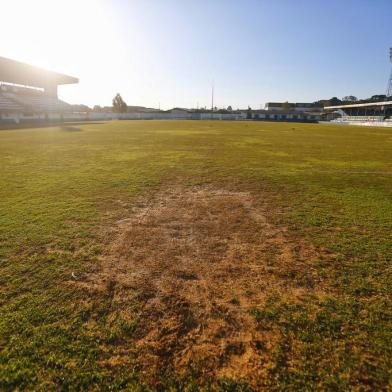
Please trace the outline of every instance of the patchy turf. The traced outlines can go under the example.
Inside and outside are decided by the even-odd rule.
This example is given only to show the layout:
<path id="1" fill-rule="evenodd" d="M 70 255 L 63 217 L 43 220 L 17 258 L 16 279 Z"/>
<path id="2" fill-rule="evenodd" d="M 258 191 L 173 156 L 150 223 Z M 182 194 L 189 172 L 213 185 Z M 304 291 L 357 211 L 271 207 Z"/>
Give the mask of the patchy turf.
<path id="1" fill-rule="evenodd" d="M 290 239 L 285 236 L 286 228 L 273 226 L 267 222 L 268 204 L 255 200 L 248 192 L 217 189 L 209 187 L 166 186 L 148 200 L 137 200 L 129 216 L 117 222 L 111 243 L 99 269 L 74 284 L 87 289 L 86 297 L 95 298 L 111 295 L 108 319 L 121 320 L 132 326 L 131 343 L 121 347 L 114 356 L 117 361 L 128 360 L 131 350 L 149 380 L 158 381 L 161 374 L 171 371 L 178 371 L 192 364 L 205 375 L 245 378 L 256 388 L 263 384 L 270 361 L 268 357 L 281 337 L 278 332 L 260 329 L 252 313 L 272 295 L 292 299 L 311 296 L 324 298 L 326 294 L 313 265 L 322 255 L 298 239 Z"/>
<path id="2" fill-rule="evenodd" d="M 144 390 L 148 389 L 289 390 L 385 390 L 391 387 L 392 352 L 391 276 L 392 212 L 392 131 L 387 129 L 279 123 L 163 121 L 126 121 L 101 124 L 78 124 L 76 133 L 73 126 L 0 132 L 0 307 L 0 389 L 43 390 Z"/>

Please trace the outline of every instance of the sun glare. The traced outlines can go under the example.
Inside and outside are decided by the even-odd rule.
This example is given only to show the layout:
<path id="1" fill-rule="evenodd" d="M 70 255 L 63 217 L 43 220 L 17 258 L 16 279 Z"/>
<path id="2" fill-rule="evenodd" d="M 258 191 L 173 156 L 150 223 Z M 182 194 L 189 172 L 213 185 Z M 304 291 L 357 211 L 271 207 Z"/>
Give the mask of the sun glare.
<path id="1" fill-rule="evenodd" d="M 78 76 L 82 83 L 90 84 L 96 83 L 107 73 L 114 58 L 122 53 L 116 27 L 110 10 L 102 0 L 66 0 L 62 1 L 46 0 L 29 1 L 25 0 L 14 0 L 8 2 L 7 8 L 8 18 L 3 18 L 0 28 L 0 32 L 3 37 L 13 37 L 8 40 L 0 40 L 0 52 L 2 56 L 8 57 L 52 70 Z M 23 9 L 23 14 L 19 11 Z"/>

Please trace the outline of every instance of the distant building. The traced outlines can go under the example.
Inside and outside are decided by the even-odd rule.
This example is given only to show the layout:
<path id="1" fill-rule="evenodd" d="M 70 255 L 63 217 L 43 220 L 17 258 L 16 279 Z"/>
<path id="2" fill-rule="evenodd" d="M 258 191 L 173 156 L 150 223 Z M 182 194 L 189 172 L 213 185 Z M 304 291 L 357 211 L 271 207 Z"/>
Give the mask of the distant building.
<path id="1" fill-rule="evenodd" d="M 316 122 L 320 120 L 321 113 L 308 112 L 291 110 L 287 111 L 281 110 L 259 110 L 242 110 L 243 117 L 249 120 L 268 121 L 276 121 L 299 122 Z"/>
<path id="2" fill-rule="evenodd" d="M 153 113 L 162 112 L 160 109 L 144 107 L 145 106 L 129 106 L 128 104 L 127 108 L 127 112 L 132 113 Z M 112 111 L 113 109 L 112 107 L 108 107 L 109 111 Z"/>
<path id="3" fill-rule="evenodd" d="M 192 112 L 193 111 L 183 108 L 177 108 L 177 107 L 166 111 L 166 113 L 170 114 L 174 117 L 178 117 L 183 118 L 181 117 L 187 118 Z"/>
<path id="4" fill-rule="evenodd" d="M 286 110 L 302 112 L 320 112 L 323 110 L 323 106 L 313 103 L 301 103 L 279 102 L 281 103 L 275 102 L 267 102 L 265 105 L 265 110 L 270 110 L 281 111 Z"/>

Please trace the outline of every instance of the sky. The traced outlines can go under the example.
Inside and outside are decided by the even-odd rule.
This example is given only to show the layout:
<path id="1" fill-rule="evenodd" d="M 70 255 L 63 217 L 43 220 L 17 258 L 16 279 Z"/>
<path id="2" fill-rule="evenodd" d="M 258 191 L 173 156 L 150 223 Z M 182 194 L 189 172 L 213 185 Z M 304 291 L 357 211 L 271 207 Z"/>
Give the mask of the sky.
<path id="1" fill-rule="evenodd" d="M 245 108 L 249 106 L 256 109 L 271 101 L 312 102 L 316 100 L 351 95 L 363 98 L 376 94 L 384 94 L 391 67 L 388 51 L 392 44 L 392 0 L 163 0 L 0 0 L 0 55 L 78 77 L 79 84 L 59 87 L 59 97 L 69 103 L 93 105 L 110 105 L 114 95 L 119 92 L 127 104 L 161 108 L 211 106 L 211 83 L 215 85 L 215 106 L 222 107 Z"/>

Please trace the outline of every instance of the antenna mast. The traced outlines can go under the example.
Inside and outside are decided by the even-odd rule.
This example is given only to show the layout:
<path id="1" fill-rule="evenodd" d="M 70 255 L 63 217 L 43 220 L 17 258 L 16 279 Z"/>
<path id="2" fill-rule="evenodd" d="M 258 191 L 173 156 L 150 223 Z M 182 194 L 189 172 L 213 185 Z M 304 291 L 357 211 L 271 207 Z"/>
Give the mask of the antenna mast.
<path id="1" fill-rule="evenodd" d="M 392 69 L 391 72 L 388 83 L 386 92 L 386 96 L 388 97 L 392 97 Z M 390 61 L 392 64 L 392 48 L 390 48 Z"/>

